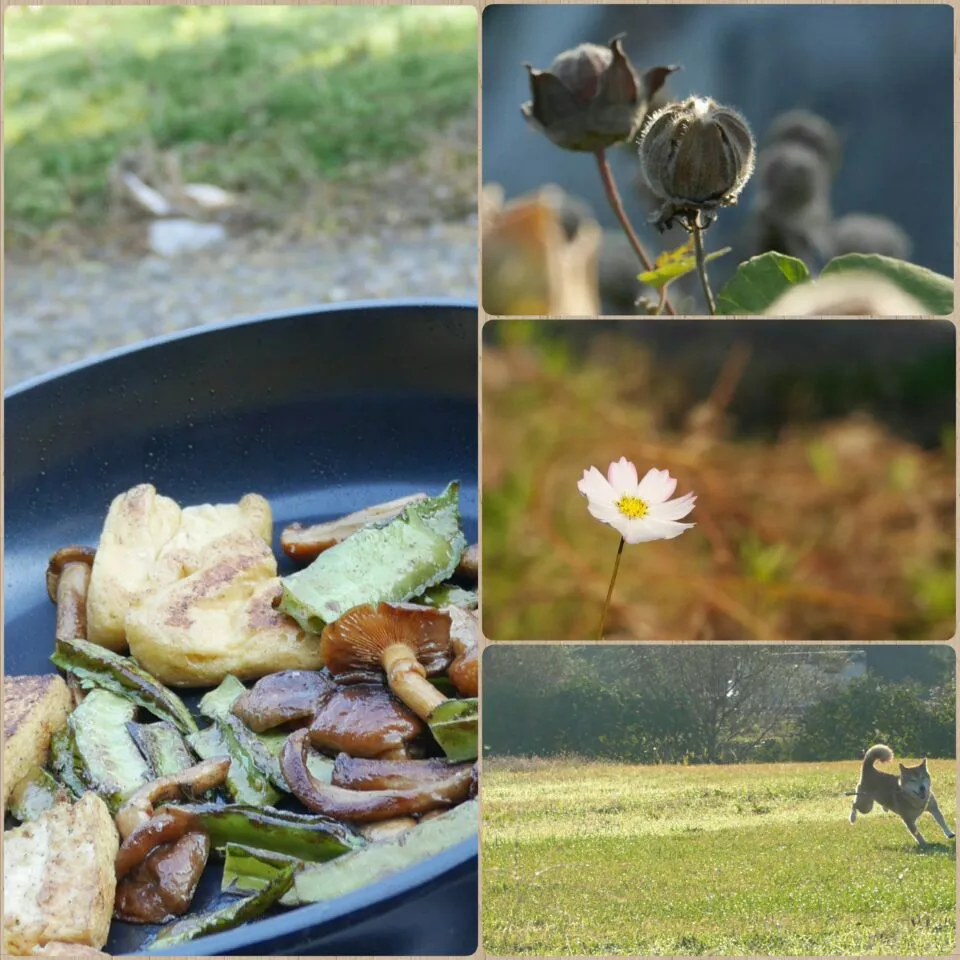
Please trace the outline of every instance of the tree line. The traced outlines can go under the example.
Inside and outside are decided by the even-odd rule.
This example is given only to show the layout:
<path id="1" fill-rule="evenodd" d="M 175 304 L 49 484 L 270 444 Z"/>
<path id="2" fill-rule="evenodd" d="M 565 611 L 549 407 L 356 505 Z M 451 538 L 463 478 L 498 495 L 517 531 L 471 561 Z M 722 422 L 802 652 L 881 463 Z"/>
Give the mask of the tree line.
<path id="1" fill-rule="evenodd" d="M 608 645 L 592 647 L 523 645 L 490 647 L 483 657 L 483 756 L 551 756 L 570 754 L 635 763 L 713 763 L 853 759 L 875 742 L 886 742 L 899 757 L 953 757 L 955 753 L 955 658 L 951 648 L 915 645 L 856 648 L 732 645 Z"/>

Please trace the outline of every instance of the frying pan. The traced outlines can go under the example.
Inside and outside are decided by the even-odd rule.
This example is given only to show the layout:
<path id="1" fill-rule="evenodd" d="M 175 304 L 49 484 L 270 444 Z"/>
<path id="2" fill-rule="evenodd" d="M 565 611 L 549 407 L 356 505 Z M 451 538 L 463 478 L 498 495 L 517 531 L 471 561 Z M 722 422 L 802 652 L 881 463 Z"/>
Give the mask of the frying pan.
<path id="1" fill-rule="evenodd" d="M 460 479 L 464 531 L 473 543 L 477 532 L 477 314 L 475 305 L 451 301 L 363 303 L 246 319 L 161 338 L 27 382 L 7 392 L 5 400 L 5 671 L 11 674 L 51 672 L 55 610 L 45 592 L 44 575 L 49 554 L 67 543 L 96 544 L 111 498 L 138 483 L 149 482 L 180 503 L 230 502 L 251 491 L 265 495 L 273 507 L 276 531 L 292 520 L 320 521 L 419 490 L 438 494 L 450 479 Z M 474 837 L 402 873 L 334 901 L 282 912 L 164 953 L 200 955 L 470 955 L 477 949 L 477 841 Z M 106 950 L 115 954 L 138 952 L 154 928 L 114 923 Z M 195 911 L 211 908 L 219 896 L 219 865 L 212 859 L 194 902 Z"/>

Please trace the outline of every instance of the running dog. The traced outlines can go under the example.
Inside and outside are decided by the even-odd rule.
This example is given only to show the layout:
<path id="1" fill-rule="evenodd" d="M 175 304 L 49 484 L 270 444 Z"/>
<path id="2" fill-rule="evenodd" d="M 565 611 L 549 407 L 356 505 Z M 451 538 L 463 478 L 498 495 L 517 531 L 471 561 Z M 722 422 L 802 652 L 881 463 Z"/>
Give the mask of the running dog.
<path id="1" fill-rule="evenodd" d="M 854 797 L 850 815 L 850 822 L 855 823 L 858 813 L 870 813 L 876 801 L 883 809 L 897 814 L 920 846 L 925 846 L 926 842 L 916 826 L 917 819 L 926 811 L 931 814 L 948 839 L 955 836 L 942 814 L 931 788 L 931 780 L 924 757 L 920 764 L 912 767 L 899 763 L 899 776 L 877 770 L 874 765 L 877 761 L 890 762 L 895 758 L 893 752 L 887 745 L 878 744 L 867 750 L 862 763 L 860 778 L 856 791 L 844 794 Z"/>

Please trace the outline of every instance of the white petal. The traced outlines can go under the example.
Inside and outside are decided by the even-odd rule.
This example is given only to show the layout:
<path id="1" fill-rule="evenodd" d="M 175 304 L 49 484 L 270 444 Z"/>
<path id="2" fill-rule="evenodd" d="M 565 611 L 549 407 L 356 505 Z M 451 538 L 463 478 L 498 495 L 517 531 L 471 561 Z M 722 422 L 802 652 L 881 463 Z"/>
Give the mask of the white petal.
<path id="1" fill-rule="evenodd" d="M 678 537 L 686 530 L 692 528 L 696 524 L 684 524 L 671 521 L 653 519 L 648 517 L 638 520 L 627 521 L 627 532 L 621 531 L 627 542 L 632 544 L 663 539 L 672 539 Z"/>
<path id="2" fill-rule="evenodd" d="M 640 482 L 636 495 L 650 504 L 665 502 L 674 492 L 677 485 L 677 480 L 671 477 L 667 470 L 658 470 L 654 468 L 649 470 Z"/>
<path id="3" fill-rule="evenodd" d="M 618 498 L 615 492 L 601 472 L 595 467 L 591 467 L 589 470 L 585 470 L 582 478 L 577 484 L 578 490 L 592 502 L 611 504 L 615 503 Z"/>
<path id="4" fill-rule="evenodd" d="M 594 518 L 606 523 L 613 525 L 615 521 L 621 521 L 625 519 L 615 506 L 610 505 L 589 500 L 587 510 Z"/>
<path id="5" fill-rule="evenodd" d="M 611 463 L 608 469 L 607 478 L 618 497 L 627 494 L 634 495 L 637 487 L 638 478 L 637 469 L 633 463 L 623 457 L 618 461 Z"/>
<path id="6" fill-rule="evenodd" d="M 681 497 L 662 503 L 650 504 L 648 515 L 651 519 L 670 521 L 676 521 L 685 517 L 693 510 L 697 498 L 691 492 Z"/>

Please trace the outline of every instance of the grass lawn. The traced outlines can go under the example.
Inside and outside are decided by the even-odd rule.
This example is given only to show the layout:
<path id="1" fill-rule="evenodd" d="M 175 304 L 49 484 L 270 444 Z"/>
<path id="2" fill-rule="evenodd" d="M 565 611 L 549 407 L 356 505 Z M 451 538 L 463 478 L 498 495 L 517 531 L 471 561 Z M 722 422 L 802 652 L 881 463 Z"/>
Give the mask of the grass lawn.
<path id="1" fill-rule="evenodd" d="M 5 19 L 5 119 L 6 221 L 10 232 L 28 236 L 64 219 L 95 223 L 103 217 L 110 168 L 127 149 L 177 150 L 185 176 L 295 207 L 306 186 L 317 176 L 331 181 L 362 169 L 369 173 L 417 154 L 429 138 L 473 109 L 477 80 L 477 17 L 473 9 L 446 7 L 97 6 L 7 9 Z"/>
<path id="2" fill-rule="evenodd" d="M 848 823 L 849 799 L 839 794 L 856 786 L 858 762 L 724 766 L 650 767 L 583 762 L 487 761 L 483 773 L 483 944 L 494 955 L 872 955 L 929 956 L 951 954 L 956 939 L 955 841 L 947 841 L 931 817 L 924 815 L 918 825 L 931 847 L 921 852 L 898 818 L 879 810 Z M 955 763 L 942 760 L 929 763 L 939 804 L 949 824 L 955 828 Z"/>

